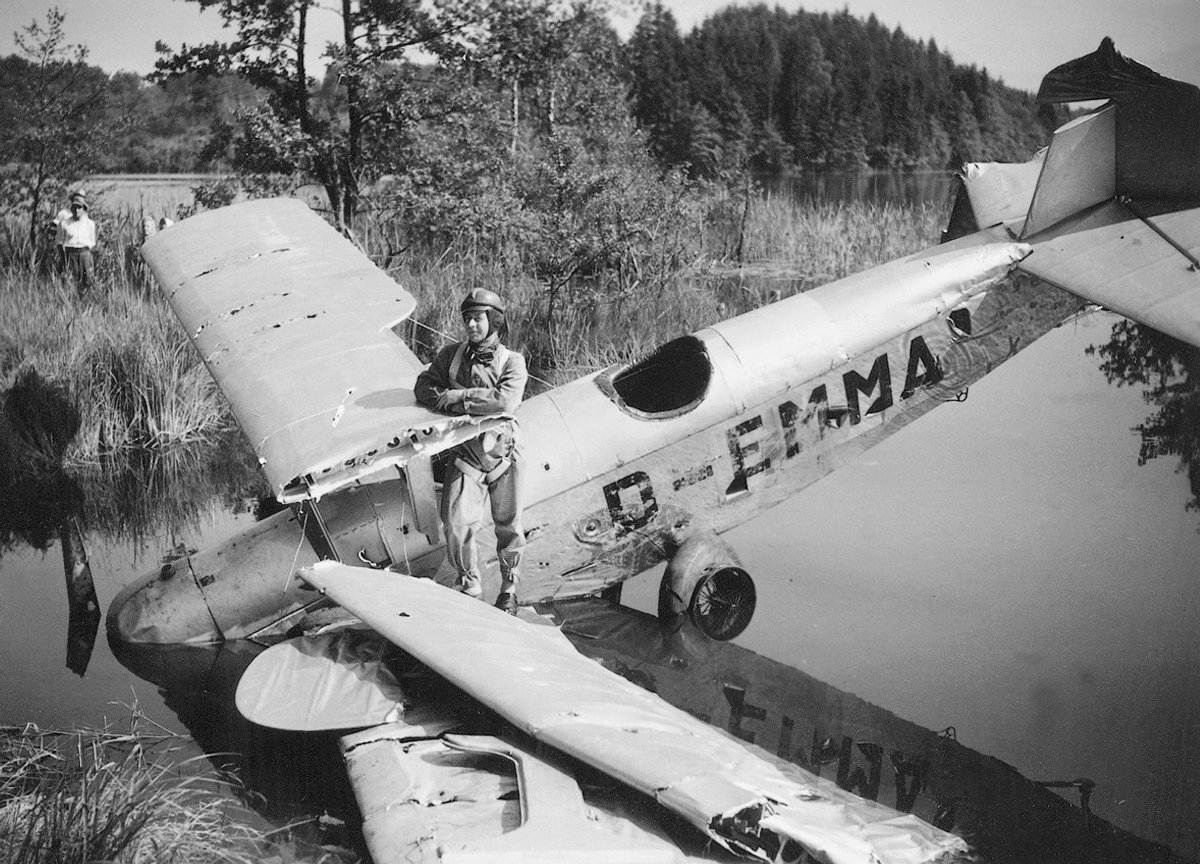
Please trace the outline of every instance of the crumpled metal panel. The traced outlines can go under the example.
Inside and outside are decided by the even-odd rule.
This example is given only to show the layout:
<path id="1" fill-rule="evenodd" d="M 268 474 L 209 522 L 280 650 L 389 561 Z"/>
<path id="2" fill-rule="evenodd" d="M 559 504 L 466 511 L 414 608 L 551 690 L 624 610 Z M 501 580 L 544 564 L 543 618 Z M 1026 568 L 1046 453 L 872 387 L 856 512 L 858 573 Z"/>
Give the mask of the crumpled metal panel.
<path id="1" fill-rule="evenodd" d="M 1044 104 L 1106 99 L 1116 103 L 1116 184 L 1118 193 L 1141 200 L 1157 198 L 1180 201 L 1200 198 L 1200 87 L 1164 77 L 1145 66 L 1127 58 L 1117 51 L 1111 38 L 1105 37 L 1096 52 L 1058 66 L 1044 77 L 1036 100 Z"/>
<path id="2" fill-rule="evenodd" d="M 1036 98 L 1039 103 L 1065 103 L 1106 99 L 1130 99 L 1144 96 L 1163 89 L 1173 89 L 1184 85 L 1160 75 L 1144 65 L 1126 57 L 1117 50 L 1112 38 L 1105 36 L 1095 52 L 1057 66 L 1044 76 Z"/>
<path id="3" fill-rule="evenodd" d="M 963 168 L 962 177 L 976 223 L 981 229 L 1019 221 L 1023 224 L 1015 226 L 1015 233 L 1022 234 L 1024 220 L 1027 215 L 1042 167 L 1046 151 L 1042 150 L 1032 159 L 1023 163 L 967 163 Z"/>
<path id="4" fill-rule="evenodd" d="M 286 502 L 320 496 L 382 467 L 445 449 L 503 421 L 467 416 L 449 418 L 418 405 L 412 389 L 422 364 L 390 327 L 412 313 L 416 300 L 298 199 L 273 199 L 248 202 L 193 216 L 153 236 L 143 247 L 143 255 L 171 306 L 228 401 L 261 462 L 277 498 Z"/>
<path id="5" fill-rule="evenodd" d="M 816 783 L 798 782 L 739 741 L 689 715 L 577 653 L 557 628 L 532 625 L 428 580 L 413 579 L 322 561 L 299 575 L 427 666 L 534 737 L 653 797 L 732 851 L 769 861 L 790 841 L 824 855 L 829 864 L 916 864 L 967 851 L 962 839 L 862 799 L 837 801 L 820 792 Z M 763 820 L 770 815 L 782 816 L 768 832 Z M 822 837 L 819 850 L 806 844 Z"/>
<path id="6" fill-rule="evenodd" d="M 375 861 L 420 864 L 681 864 L 701 860 L 683 854 L 668 838 L 613 806 L 616 802 L 589 803 L 573 777 L 557 766 L 505 740 L 483 735 L 448 735 L 436 740 L 423 739 L 402 727 L 384 725 L 341 738 L 343 753 L 363 818 L 363 834 Z M 501 758 L 512 762 L 510 770 L 497 765 Z"/>

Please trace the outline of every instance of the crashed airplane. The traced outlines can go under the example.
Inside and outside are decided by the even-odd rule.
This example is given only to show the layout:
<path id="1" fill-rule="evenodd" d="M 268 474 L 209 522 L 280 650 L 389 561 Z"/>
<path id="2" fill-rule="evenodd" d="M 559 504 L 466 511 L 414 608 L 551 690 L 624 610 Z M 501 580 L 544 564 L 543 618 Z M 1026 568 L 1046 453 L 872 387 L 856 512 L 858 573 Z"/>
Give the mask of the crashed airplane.
<path id="1" fill-rule="evenodd" d="M 665 560 L 658 611 L 665 621 L 687 615 L 712 639 L 733 639 L 753 615 L 755 584 L 719 534 L 789 497 L 968 386 L 1091 302 L 1190 342 L 1200 345 L 1200 209 L 1200 89 L 1164 78 L 1121 56 L 1107 39 L 1095 53 L 1050 72 L 1038 96 L 1045 102 L 1106 101 L 1060 129 L 1046 149 L 1025 165 L 968 165 L 943 244 L 675 339 L 636 363 L 615 366 L 525 401 L 517 412 L 528 457 L 525 522 L 528 538 L 520 600 L 527 605 L 603 592 Z M 371 565 L 429 577 L 445 576 L 437 515 L 438 453 L 514 417 L 446 417 L 417 406 L 412 387 L 422 365 L 391 328 L 413 312 L 414 300 L 299 201 L 271 200 L 237 205 L 186 219 L 146 242 L 143 255 L 255 449 L 276 497 L 292 506 L 217 547 L 173 562 L 122 590 L 108 613 L 112 638 L 136 642 L 204 641 L 283 634 L 332 599 L 529 737 L 644 791 L 729 850 L 765 860 L 922 861 L 963 852 L 955 838 L 924 825 L 841 810 L 803 781 L 781 778 L 730 741 L 710 742 L 688 717 L 640 702 L 618 677 L 593 680 L 579 668 L 544 666 L 542 634 L 489 608 Z M 446 644 L 447 620 L 495 633 L 528 662 L 503 664 Z M 576 683 L 550 714 L 518 697 L 545 674 Z M 447 747 L 500 753 L 544 777 L 520 742 L 474 743 L 446 739 Z"/>

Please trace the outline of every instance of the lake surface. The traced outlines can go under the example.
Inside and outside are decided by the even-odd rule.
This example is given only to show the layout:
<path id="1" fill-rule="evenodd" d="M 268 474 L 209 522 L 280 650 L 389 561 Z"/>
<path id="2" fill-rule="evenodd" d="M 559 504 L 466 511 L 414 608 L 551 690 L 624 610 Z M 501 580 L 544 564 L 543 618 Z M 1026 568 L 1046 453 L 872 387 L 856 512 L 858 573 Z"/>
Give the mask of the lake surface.
<path id="1" fill-rule="evenodd" d="M 953 183 L 954 172 L 938 170 L 914 171 L 803 171 L 781 176 L 764 177 L 760 181 L 767 192 L 800 200 L 809 199 L 820 202 L 842 202 L 861 201 L 878 204 L 895 204 L 916 205 L 927 203 L 949 207 L 948 197 Z"/>
<path id="2" fill-rule="evenodd" d="M 1138 437 L 1129 430 L 1149 413 L 1138 389 L 1110 387 L 1084 348 L 1107 341 L 1113 316 L 1094 315 L 1053 332 L 972 388 L 965 403 L 948 403 L 772 512 L 726 535 L 757 580 L 760 611 L 738 642 L 935 730 L 954 725 L 961 743 L 1007 761 L 1033 780 L 1094 779 L 1093 811 L 1117 824 L 1194 857 L 1200 850 L 1194 815 L 1200 811 L 1200 591 L 1193 565 L 1200 557 L 1200 514 L 1184 510 L 1190 489 L 1170 457 L 1137 466 Z M 185 731 L 157 688 L 121 667 L 101 635 L 84 678 L 65 669 L 67 619 L 61 555 L 55 547 L 44 553 L 14 550 L 0 559 L 1 722 L 73 727 L 123 719 L 132 701 L 154 722 Z M 216 512 L 186 535 L 148 538 L 140 548 L 88 538 L 88 553 L 103 607 L 127 580 L 158 566 L 159 556 L 180 541 L 201 548 L 253 518 Z M 628 604 L 653 609 L 656 578 L 642 577 L 625 592 Z"/>
<path id="3" fill-rule="evenodd" d="M 931 729 L 955 726 L 959 742 L 1008 762 L 1032 780 L 1096 780 L 1091 809 L 1121 826 L 1196 858 L 1200 851 L 1200 586 L 1194 567 L 1200 556 L 1200 513 L 1184 510 L 1191 491 L 1173 456 L 1138 465 L 1139 436 L 1130 430 L 1150 413 L 1139 389 L 1111 387 L 1084 348 L 1107 341 L 1114 315 L 1096 314 L 1057 329 L 971 388 L 968 401 L 942 406 L 760 519 L 726 534 L 757 582 L 760 607 L 739 642 Z M 652 609 L 653 597 L 639 595 L 638 603 Z"/>
<path id="4" fill-rule="evenodd" d="M 961 743 L 1008 762 L 1034 780 L 1096 780 L 1091 809 L 1119 826 L 1200 859 L 1200 582 L 1193 571 L 1200 556 L 1200 513 L 1185 510 L 1190 486 L 1171 456 L 1138 467 L 1139 437 L 1130 430 L 1151 412 L 1138 389 L 1109 386 L 1086 346 L 1108 342 L 1113 316 L 1093 315 L 1054 331 L 970 389 L 968 400 L 943 406 L 775 510 L 725 535 L 757 581 L 759 613 L 737 642 L 934 730 L 953 726 Z M 182 733 L 205 711 L 213 724 L 226 721 L 207 703 L 186 709 L 116 660 L 101 631 L 83 678 L 66 669 L 67 618 L 62 557 L 56 545 L 44 553 L 17 548 L 0 556 L 0 724 L 34 722 L 46 727 L 96 726 L 125 720 L 134 701 L 149 720 Z M 102 609 L 126 582 L 159 566 L 161 556 L 180 543 L 202 549 L 251 522 L 252 515 L 211 510 L 183 532 L 148 536 L 135 543 L 87 537 L 87 549 Z M 945 201 L 948 174 L 801 175 L 779 183 L 773 191 L 823 200 Z M 658 570 L 626 586 L 625 603 L 651 612 L 656 604 Z"/>

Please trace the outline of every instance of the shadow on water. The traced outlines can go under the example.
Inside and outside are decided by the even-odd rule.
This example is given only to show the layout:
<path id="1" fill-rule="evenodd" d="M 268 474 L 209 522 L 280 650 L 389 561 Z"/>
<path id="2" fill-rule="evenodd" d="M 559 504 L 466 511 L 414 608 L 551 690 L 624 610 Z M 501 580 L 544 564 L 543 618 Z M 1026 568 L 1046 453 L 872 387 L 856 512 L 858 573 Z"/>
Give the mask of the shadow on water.
<path id="1" fill-rule="evenodd" d="M 357 845 L 358 823 L 357 810 L 337 746 L 336 733 L 299 733 L 278 731 L 254 724 L 240 716 L 235 704 L 236 687 L 242 673 L 266 646 L 245 640 L 199 645 L 165 645 L 133 644 L 110 640 L 109 645 L 115 658 L 133 674 L 159 688 L 165 706 L 173 712 L 216 770 L 236 775 L 247 804 L 270 823 L 285 826 L 306 842 L 348 848 Z"/>
<path id="2" fill-rule="evenodd" d="M 265 485 L 251 454 L 239 436 L 231 435 L 207 446 L 153 450 L 129 448 L 107 454 L 95 464 L 67 467 L 63 459 L 80 426 L 80 413 L 62 388 L 43 379 L 34 369 L 26 369 L 0 397 L 0 554 L 24 546 L 44 552 L 57 541 L 62 554 L 69 612 L 66 667 L 84 676 L 91 657 L 101 613 L 84 542 L 85 532 L 98 532 L 140 548 L 148 536 L 182 532 L 214 509 L 242 513 L 262 504 Z"/>
<path id="3" fill-rule="evenodd" d="M 995 862 L 1111 861 L 1182 862 L 1165 847 L 1127 833 L 1021 775 L 1009 765 L 958 744 L 952 730 L 930 731 L 790 667 L 730 643 L 707 640 L 686 620 L 667 627 L 648 614 L 592 598 L 545 606 L 561 623 L 563 631 L 581 652 L 676 706 L 753 745 L 868 798 L 916 815 L 967 837 L 984 860 Z M 266 729 L 240 717 L 233 700 L 239 678 L 263 646 L 245 641 L 199 646 L 110 645 L 115 656 L 129 671 L 160 688 L 164 701 L 218 769 L 238 774 L 250 794 L 247 803 L 272 822 L 311 822 L 326 842 L 355 846 L 359 820 L 334 733 L 289 733 Z M 418 706 L 429 694 L 405 687 L 406 711 Z"/>

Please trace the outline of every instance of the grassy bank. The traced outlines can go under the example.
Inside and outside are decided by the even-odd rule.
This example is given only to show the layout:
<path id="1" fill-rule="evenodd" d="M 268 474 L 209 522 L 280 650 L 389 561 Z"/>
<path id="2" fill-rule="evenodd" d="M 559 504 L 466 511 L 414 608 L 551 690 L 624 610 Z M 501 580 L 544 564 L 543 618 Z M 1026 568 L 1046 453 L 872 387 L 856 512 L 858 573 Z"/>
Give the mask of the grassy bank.
<path id="1" fill-rule="evenodd" d="M 365 248 L 419 303 L 404 335 L 423 358 L 460 331 L 456 302 L 471 287 L 483 286 L 503 293 L 513 311 L 511 343 L 530 357 L 535 392 L 644 353 L 668 339 L 935 243 L 943 221 L 940 208 L 861 204 L 814 204 L 776 196 L 754 199 L 738 224 L 735 244 L 728 221 L 697 222 L 691 236 L 674 239 L 670 267 L 657 262 L 608 282 L 602 273 L 580 277 L 558 287 L 553 318 L 548 318 L 548 285 L 469 246 L 390 253 L 385 226 L 366 226 L 358 234 Z M 94 482 L 97 494 L 88 496 L 102 526 L 119 527 L 159 511 L 183 518 L 189 511 L 177 487 L 196 493 L 234 486 L 253 472 L 253 461 L 221 396 L 139 260 L 140 210 L 100 211 L 102 245 L 97 256 L 98 287 L 83 295 L 58 275 L 11 266 L 0 273 L 0 394 L 32 370 L 79 409 L 79 432 L 65 449 L 64 465 Z M 740 262 L 720 256 L 735 245 L 743 251 Z"/>
<path id="2" fill-rule="evenodd" d="M 257 819 L 239 803 L 237 785 L 205 768 L 201 760 L 179 762 L 172 752 L 183 743 L 173 736 L 150 733 L 135 722 L 125 731 L 44 731 L 32 725 L 0 727 L 0 860 L 16 864 L 109 862 L 113 864 L 246 864 L 272 859 L 284 861 L 267 830 L 253 827 Z M 294 859 L 290 860 L 337 861 L 333 854 Z"/>

